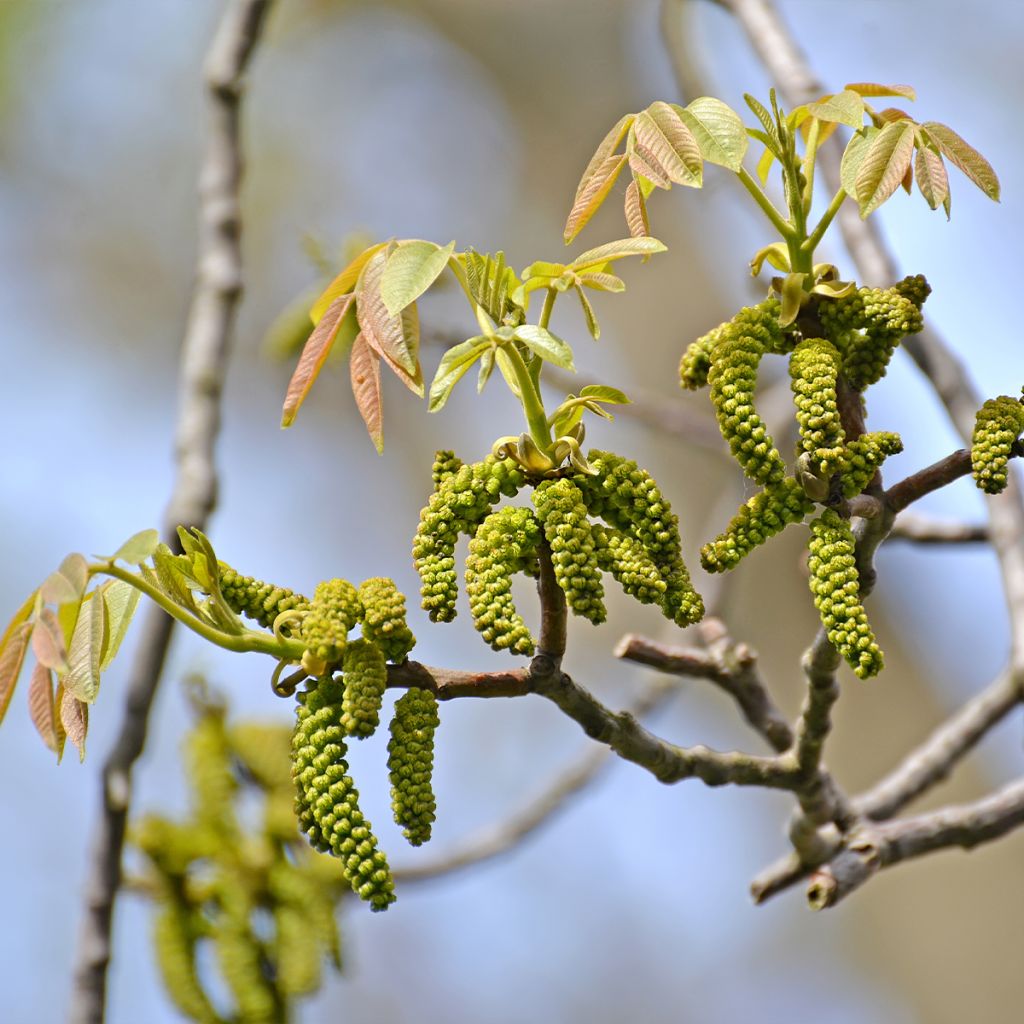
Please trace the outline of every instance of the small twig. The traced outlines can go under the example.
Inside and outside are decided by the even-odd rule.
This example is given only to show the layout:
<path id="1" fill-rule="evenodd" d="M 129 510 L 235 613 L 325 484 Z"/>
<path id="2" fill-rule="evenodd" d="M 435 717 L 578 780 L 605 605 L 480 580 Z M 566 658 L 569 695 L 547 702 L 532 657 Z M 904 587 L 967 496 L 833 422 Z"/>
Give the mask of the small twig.
<path id="1" fill-rule="evenodd" d="M 397 665 L 388 666 L 388 688 L 407 688 L 414 687 L 430 691 L 440 700 L 460 698 L 493 698 L 525 696 L 531 692 L 531 674 L 529 668 L 513 669 L 502 672 L 474 672 L 428 666 L 414 661 L 407 661 Z"/>
<path id="2" fill-rule="evenodd" d="M 270 0 L 232 0 L 225 12 L 206 58 L 205 73 L 210 124 L 200 175 L 201 210 L 197 278 L 182 349 L 176 453 L 177 473 L 164 521 L 163 536 L 170 545 L 177 546 L 177 525 L 204 526 L 214 506 L 218 484 L 213 449 L 220 425 L 220 401 L 235 313 L 242 291 L 239 196 L 242 168 L 239 124 L 243 77 L 259 39 Z M 154 605 L 144 621 L 135 659 L 129 674 L 122 726 L 103 767 L 101 808 L 85 885 L 85 911 L 76 952 L 69 1018 L 75 1024 L 101 1024 L 104 1017 L 113 913 L 121 878 L 121 858 L 131 798 L 131 771 L 145 744 L 149 716 L 171 636 L 173 620 Z"/>
<path id="3" fill-rule="evenodd" d="M 868 791 L 854 800 L 855 809 L 860 815 L 877 820 L 890 818 L 910 802 L 949 776 L 957 763 L 980 741 L 989 730 L 1006 716 L 1021 701 L 1021 685 L 1011 672 L 1006 671 L 981 692 L 961 707 L 920 746 L 905 757 L 899 766 Z"/>
<path id="4" fill-rule="evenodd" d="M 886 541 L 901 540 L 919 544 L 951 544 L 989 542 L 990 537 L 989 528 L 985 525 L 933 520 L 912 512 L 903 512 L 897 519 Z"/>
<path id="5" fill-rule="evenodd" d="M 966 449 L 959 449 L 941 460 L 912 474 L 888 489 L 886 497 L 888 503 L 894 512 L 899 513 L 924 496 L 947 485 L 971 472 L 971 462 L 970 451 Z"/>
<path id="6" fill-rule="evenodd" d="M 948 807 L 915 817 L 882 823 L 873 823 L 852 834 L 841 852 L 812 876 L 807 895 L 811 906 L 817 909 L 833 906 L 869 879 L 882 868 L 932 852 L 957 846 L 967 850 L 999 838 L 1024 824 L 1024 780 L 1019 780 L 978 801 Z"/>

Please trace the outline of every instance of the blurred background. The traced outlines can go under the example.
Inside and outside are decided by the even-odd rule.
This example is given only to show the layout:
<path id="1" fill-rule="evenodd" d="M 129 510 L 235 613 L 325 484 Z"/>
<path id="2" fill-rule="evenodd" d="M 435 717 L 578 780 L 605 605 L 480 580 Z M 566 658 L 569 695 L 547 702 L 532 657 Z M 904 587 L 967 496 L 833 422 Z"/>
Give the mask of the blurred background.
<path id="1" fill-rule="evenodd" d="M 621 114 L 677 95 L 654 0 L 278 0 L 253 67 L 245 112 L 244 248 L 247 285 L 225 397 L 221 500 L 209 532 L 221 556 L 243 571 L 307 592 L 323 577 L 391 575 L 408 595 L 418 590 L 408 551 L 438 446 L 479 459 L 496 436 L 519 431 L 517 412 L 495 383 L 482 401 L 466 386 L 434 417 L 389 377 L 385 382 L 385 458 L 376 456 L 352 403 L 344 367 L 327 371 L 290 432 L 277 427 L 290 365 L 268 357 L 263 337 L 277 314 L 319 278 L 303 240 L 313 237 L 332 258 L 351 234 L 424 238 L 506 252 L 513 267 L 562 256 L 561 230 L 576 183 L 597 141 Z M 1019 1020 L 1023 834 L 965 855 L 954 851 L 885 872 L 838 909 L 813 916 L 797 890 L 754 909 L 747 882 L 783 849 L 790 799 L 778 794 L 659 786 L 634 766 L 613 763 L 563 814 L 507 857 L 439 881 L 407 886 L 386 916 L 347 905 L 342 918 L 347 970 L 304 1008 L 303 1022 L 645 1021 L 1004 1022 Z M 1 609 L 12 611 L 69 550 L 110 551 L 134 531 L 158 523 L 171 488 L 178 349 L 193 278 L 203 55 L 223 5 L 178 0 L 3 0 L 0 5 L 0 348 L 6 360 L 0 390 L 10 423 L 0 462 Z M 779 2 L 824 81 L 907 81 L 919 90 L 914 116 L 945 121 L 986 154 L 1002 177 L 1004 201 L 993 205 L 954 170 L 952 223 L 901 193 L 880 214 L 903 271 L 926 273 L 935 290 L 924 312 L 968 363 L 985 396 L 1015 392 L 1024 378 L 1014 251 L 1024 228 L 1024 151 L 1018 130 L 1024 8 L 1001 2 Z M 845 673 L 828 762 L 851 791 L 869 784 L 1004 664 L 1008 631 L 995 562 L 989 551 L 889 547 L 871 609 L 890 667 L 868 685 Z M 85 766 L 70 755 L 58 771 L 34 734 L 20 689 L 0 736 L 3 819 L 0 961 L 5 1022 L 59 1021 L 64 1015 L 100 766 L 120 718 L 120 690 L 132 653 L 131 636 L 95 707 Z M 596 299 L 605 334 L 592 345 L 571 302 L 555 311 L 554 330 L 575 343 L 581 378 L 679 402 L 710 422 L 709 402 L 675 388 L 675 366 L 686 343 L 764 292 L 745 267 L 769 231 L 719 168 L 709 167 L 703 194 L 681 189 L 651 199 L 652 230 L 670 249 L 644 267 L 623 264 L 627 295 Z M 442 705 L 433 856 L 526 803 L 587 747 L 579 729 L 543 700 Z M 794 714 L 801 698 L 800 656 L 816 625 L 801 567 L 802 530 L 792 530 L 742 564 L 725 607 L 732 634 L 756 647 L 777 698 Z M 138 809 L 176 809 L 185 802 L 177 749 L 190 717 L 180 683 L 195 670 L 229 693 L 235 713 L 287 721 L 291 708 L 270 693 L 269 668 L 258 656 L 231 657 L 178 634 L 135 784 Z M 717 451 L 621 418 L 591 429 L 590 442 L 640 457 L 678 508 L 688 563 L 744 497 L 738 471 Z M 936 401 L 906 356 L 871 393 L 871 428 L 900 430 L 908 452 L 886 468 L 891 480 L 960 446 Z M 770 85 L 737 24 L 711 3 L 690 3 L 682 37 L 706 91 L 742 109 L 742 92 L 763 96 Z M 175 1022 L 149 954 L 147 908 L 129 895 L 119 903 L 110 996 L 110 1024 Z M 629 628 L 676 641 L 657 613 L 618 600 L 606 627 L 573 623 L 568 668 L 614 706 L 625 706 L 651 673 L 612 660 L 614 642 Z M 687 681 L 653 727 L 679 742 L 762 749 L 719 694 Z M 977 796 L 1021 770 L 1020 718 L 1012 717 L 931 802 Z M 355 750 L 352 773 L 394 866 L 417 863 L 389 821 L 384 736 Z M 495 666 L 464 611 L 452 626 L 431 626 L 414 606 L 417 658 L 454 667 Z M 979 521 L 984 504 L 967 480 L 927 501 L 921 511 Z M 426 332 L 475 334 L 461 306 L 443 294 L 421 304 Z M 615 201 L 586 229 L 572 252 L 627 234 Z M 850 268 L 836 242 L 826 255 Z M 439 356 L 425 350 L 428 378 Z"/>

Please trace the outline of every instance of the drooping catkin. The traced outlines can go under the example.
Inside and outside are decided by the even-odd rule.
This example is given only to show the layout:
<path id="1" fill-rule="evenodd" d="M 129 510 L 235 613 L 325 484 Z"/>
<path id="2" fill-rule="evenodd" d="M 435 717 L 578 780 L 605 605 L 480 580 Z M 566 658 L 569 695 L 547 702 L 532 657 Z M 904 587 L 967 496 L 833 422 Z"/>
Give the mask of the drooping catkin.
<path id="1" fill-rule="evenodd" d="M 379 723 L 379 714 L 387 682 L 387 668 L 384 656 L 378 647 L 364 637 L 349 642 L 343 660 L 344 690 L 341 721 L 347 735 L 362 738 L 372 735 Z"/>
<path id="2" fill-rule="evenodd" d="M 668 587 L 658 568 L 637 540 L 619 530 L 596 525 L 593 530 L 599 567 L 610 574 L 620 585 L 624 592 L 644 604 L 664 605 Z"/>
<path id="3" fill-rule="evenodd" d="M 436 816 L 436 802 L 432 786 L 432 776 L 434 756 L 434 734 L 439 724 L 438 703 L 433 692 L 413 687 L 396 701 L 390 732 L 388 767 L 391 783 L 392 806 L 396 823 L 403 828 L 403 833 L 411 845 L 418 846 L 430 840 L 432 824 Z"/>
<path id="4" fill-rule="evenodd" d="M 972 436 L 971 457 L 973 475 L 976 485 L 986 493 L 997 494 L 1004 490 L 1007 484 L 1008 467 L 1014 444 L 1024 430 L 1024 406 L 1016 397 L 1000 396 L 986 401 L 976 415 L 974 431 Z"/>
<path id="5" fill-rule="evenodd" d="M 374 577 L 364 581 L 359 588 L 358 595 L 363 611 L 362 628 L 363 636 L 376 645 L 390 662 L 397 663 L 404 661 L 417 642 L 406 621 L 406 599 L 389 577 Z"/>
<path id="6" fill-rule="evenodd" d="M 220 591 L 229 607 L 237 614 L 253 619 L 265 628 L 271 629 L 278 615 L 288 610 L 305 611 L 309 606 L 308 599 L 286 588 L 279 587 L 238 573 L 230 566 L 223 562 L 218 562 Z"/>
<path id="7" fill-rule="evenodd" d="M 308 651 L 327 666 L 335 665 L 342 659 L 347 643 L 347 636 L 363 616 L 356 588 L 347 580 L 336 578 L 319 583 L 316 588 L 312 602 L 301 623 L 300 636 Z"/>
<path id="8" fill-rule="evenodd" d="M 358 794 L 348 773 L 344 727 L 341 723 L 344 686 L 340 679 L 324 676 L 314 681 L 306 691 L 298 695 L 297 719 L 293 739 L 293 775 L 297 791 L 296 810 L 300 826 L 314 847 L 322 852 L 329 851 L 341 861 L 345 877 L 355 892 L 375 910 L 385 910 L 394 900 L 394 885 L 386 859 L 358 805 Z"/>
<path id="9" fill-rule="evenodd" d="M 829 341 L 819 338 L 808 338 L 796 345 L 790 358 L 789 366 L 800 438 L 798 450 L 812 454 L 822 449 L 834 449 L 842 445 L 845 436 L 837 405 L 837 383 L 841 367 L 841 357 L 835 346 Z"/>
<path id="10" fill-rule="evenodd" d="M 535 560 L 542 529 L 532 511 L 526 508 L 507 507 L 487 515 L 470 542 L 466 565 L 466 584 L 474 625 L 492 649 L 530 656 L 535 652 L 534 640 L 524 620 L 515 607 L 512 591 L 512 581 L 515 574 L 523 571 Z"/>
<path id="11" fill-rule="evenodd" d="M 860 678 L 867 678 L 877 674 L 883 668 L 883 656 L 876 641 L 861 603 L 858 572 L 856 567 L 855 542 L 849 522 L 832 509 L 825 509 L 820 516 L 810 522 L 811 536 L 809 550 L 810 590 L 829 640 Z"/>
<path id="12" fill-rule="evenodd" d="M 152 918 L 152 941 L 157 964 L 165 990 L 174 1006 L 185 1016 L 199 1024 L 223 1024 L 222 1019 L 213 1007 L 201 985 L 197 971 L 196 958 L 196 943 L 202 932 L 198 914 L 178 899 L 164 898 Z"/>

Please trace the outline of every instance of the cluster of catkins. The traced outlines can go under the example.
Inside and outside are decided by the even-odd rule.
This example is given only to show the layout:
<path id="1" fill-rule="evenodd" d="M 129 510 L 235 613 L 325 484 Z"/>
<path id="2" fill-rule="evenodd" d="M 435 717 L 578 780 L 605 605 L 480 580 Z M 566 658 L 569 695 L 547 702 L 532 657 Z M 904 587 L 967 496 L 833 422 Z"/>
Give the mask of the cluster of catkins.
<path id="1" fill-rule="evenodd" d="M 412 554 L 421 579 L 422 604 L 434 621 L 450 621 L 455 617 L 458 586 L 454 551 L 461 535 L 470 538 L 464 576 L 474 624 L 491 648 L 529 656 L 535 652 L 535 639 L 513 603 L 512 582 L 517 572 L 536 577 L 541 544 L 547 545 L 556 579 L 572 612 L 597 625 L 606 619 L 602 573 L 609 573 L 631 597 L 656 606 L 669 618 L 683 627 L 699 620 L 705 611 L 682 560 L 677 518 L 652 477 L 631 460 L 596 449 L 588 454 L 591 474 L 568 470 L 532 479 L 513 462 L 489 456 L 477 464 L 465 465 L 450 451 L 437 452 L 433 469 L 434 491 L 421 514 Z M 510 505 L 494 509 L 503 497 L 512 498 L 528 484 L 532 490 L 532 508 Z"/>
<path id="2" fill-rule="evenodd" d="M 288 757 L 289 729 L 250 722 L 228 726 L 220 708 L 207 705 L 187 739 L 186 761 L 192 808 L 184 821 L 149 815 L 132 828 L 131 839 L 147 860 L 149 888 L 157 904 L 153 921 L 154 947 L 161 975 L 170 999 L 185 1017 L 206 1024 L 230 1020 L 252 1024 L 275 1024 L 292 1019 L 294 1002 L 320 988 L 322 963 L 326 959 L 340 968 L 342 954 L 333 910 L 347 885 L 334 864 L 312 855 L 298 839 L 292 807 L 293 793 Z M 216 1008 L 220 997 L 211 996 L 196 961 L 210 948 L 233 1006 L 228 1013 Z M 239 806 L 254 791 L 262 797 L 262 815 L 256 828 L 241 828 Z"/>
<path id="3" fill-rule="evenodd" d="M 297 715 L 292 741 L 292 775 L 296 791 L 294 806 L 300 829 L 316 850 L 337 856 L 350 887 L 375 910 L 385 910 L 395 899 L 392 875 L 369 822 L 362 813 L 346 759 L 348 740 L 367 738 L 377 730 L 388 675 L 387 664 L 404 662 L 416 641 L 406 622 L 405 599 L 391 579 L 379 577 L 364 581 L 358 588 L 340 577 L 319 583 L 312 600 L 237 573 L 221 562 L 220 591 L 232 609 L 276 630 L 286 629 L 306 646 L 302 666 L 312 676 L 305 690 L 297 694 Z M 413 846 L 429 840 L 436 809 L 431 784 L 435 730 L 438 724 L 437 701 L 433 692 L 414 687 L 396 702 L 391 723 L 388 761 L 394 817 Z M 359 637 L 349 636 L 358 627 Z"/>
<path id="4" fill-rule="evenodd" d="M 840 402 L 862 402 L 861 392 L 881 378 L 900 339 L 922 329 L 921 306 L 931 290 L 922 276 L 909 277 L 890 289 L 860 288 L 841 298 L 814 297 L 797 323 L 785 329 L 779 323 L 780 302 L 773 297 L 745 309 L 687 347 L 680 364 L 681 387 L 694 390 L 708 385 L 719 428 L 747 477 L 764 488 L 742 505 L 721 535 L 704 546 L 700 557 L 706 571 L 725 572 L 769 538 L 825 506 L 810 524 L 810 581 L 815 603 L 829 638 L 859 677 L 867 678 L 881 671 L 883 660 L 861 604 L 851 525 L 832 507 L 865 491 L 886 457 L 903 449 L 897 433 L 877 432 L 846 437 Z M 754 405 L 759 363 L 769 354 L 787 356 L 799 435 L 794 470 L 790 472 Z"/>
<path id="5" fill-rule="evenodd" d="M 971 457 L 973 476 L 978 487 L 990 495 L 999 493 L 1006 488 L 1008 464 L 1016 443 L 1024 430 L 1024 396 L 1020 399 L 1009 396 L 1000 396 L 985 402 L 977 414 L 972 438 Z"/>

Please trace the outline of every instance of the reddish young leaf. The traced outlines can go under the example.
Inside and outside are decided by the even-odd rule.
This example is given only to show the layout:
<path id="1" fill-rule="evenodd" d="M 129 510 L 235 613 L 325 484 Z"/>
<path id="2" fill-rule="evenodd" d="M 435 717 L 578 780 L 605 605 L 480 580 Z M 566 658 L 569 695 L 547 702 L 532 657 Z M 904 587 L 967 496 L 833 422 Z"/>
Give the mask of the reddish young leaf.
<path id="1" fill-rule="evenodd" d="M 61 676 L 68 671 L 67 654 L 61 625 L 55 613 L 49 607 L 44 607 L 37 618 L 32 633 L 32 649 L 39 661 L 45 666 L 54 670 Z"/>
<path id="2" fill-rule="evenodd" d="M 60 720 L 67 737 L 72 741 L 79 753 L 80 761 L 84 761 L 85 755 L 85 744 L 88 728 L 89 717 L 87 704 L 79 700 L 66 689 L 62 693 L 60 708 Z"/>
<path id="3" fill-rule="evenodd" d="M 47 578 L 40 589 L 43 601 L 56 605 L 80 601 L 88 582 L 88 572 L 86 560 L 81 554 L 74 553 L 65 558 L 58 569 Z"/>
<path id="4" fill-rule="evenodd" d="M 942 154 L 958 167 L 984 194 L 995 201 L 1000 201 L 1000 186 L 998 178 L 994 170 L 987 160 L 948 126 L 934 122 L 926 122 L 921 126 L 938 147 Z"/>
<path id="5" fill-rule="evenodd" d="M 568 216 L 564 231 L 564 241 L 568 245 L 588 222 L 607 196 L 625 163 L 625 156 L 614 152 L 635 119 L 635 115 L 627 114 L 619 120 L 604 138 L 592 157 L 579 182 L 571 211 Z"/>
<path id="6" fill-rule="evenodd" d="M 931 209 L 935 209 L 946 200 L 949 193 L 948 176 L 941 156 L 927 145 L 918 145 L 914 171 L 919 190 Z"/>
<path id="7" fill-rule="evenodd" d="M 856 194 L 862 218 L 866 217 L 886 201 L 899 186 L 913 157 L 915 137 L 915 127 L 913 123 L 900 121 L 887 124 L 870 142 L 858 169 L 855 182 Z"/>
<path id="8" fill-rule="evenodd" d="M 0 650 L 0 723 L 4 718 L 20 674 L 33 630 L 33 623 L 23 621 L 12 630 L 9 636 L 5 636 L 3 646 Z"/>
<path id="9" fill-rule="evenodd" d="M 645 200 L 635 180 L 632 180 L 627 188 L 625 196 L 625 216 L 631 237 L 649 236 L 650 232 Z"/>
<path id="10" fill-rule="evenodd" d="M 313 324 L 318 324 L 335 300 L 353 291 L 364 267 L 371 257 L 384 247 L 388 243 L 377 243 L 362 252 L 334 279 L 317 300 L 310 312 L 310 317 Z"/>
<path id="11" fill-rule="evenodd" d="M 357 290 L 357 316 L 361 335 L 365 342 L 381 356 L 403 368 L 408 376 L 413 377 L 417 372 L 417 359 L 409 347 L 401 317 L 389 315 L 380 290 L 380 283 L 387 261 L 385 252 L 381 251 L 374 254 L 366 265 Z"/>
<path id="12" fill-rule="evenodd" d="M 699 187 L 702 179 L 702 160 L 701 151 L 696 139 L 677 111 L 665 102 L 657 102 L 638 115 L 633 127 L 634 154 L 638 154 L 647 165 L 659 172 L 654 176 L 637 167 L 638 172 L 658 183 L 658 176 L 678 184 Z"/>
<path id="13" fill-rule="evenodd" d="M 355 301 L 354 295 L 348 294 L 336 298 L 326 311 L 307 341 L 288 386 L 282 414 L 282 427 L 288 427 L 293 423 L 298 411 L 318 376 L 339 335 L 341 328 Z"/>
<path id="14" fill-rule="evenodd" d="M 876 83 L 851 83 L 844 86 L 844 88 L 865 97 L 881 97 L 898 96 L 912 101 L 916 100 L 916 91 L 910 85 L 884 85 Z"/>
<path id="15" fill-rule="evenodd" d="M 419 337 L 419 322 L 417 306 L 413 303 L 402 310 L 400 314 L 403 332 L 407 346 L 414 359 L 416 368 L 414 374 L 410 374 L 390 357 L 388 353 L 379 353 L 384 360 L 403 384 L 412 392 L 419 397 L 424 397 L 424 384 L 421 367 L 418 359 Z"/>
<path id="16" fill-rule="evenodd" d="M 52 672 L 43 665 L 36 663 L 31 674 L 28 696 L 28 706 L 31 719 L 46 746 L 56 754 L 58 752 L 57 735 L 55 727 L 54 685 Z"/>
<path id="17" fill-rule="evenodd" d="M 377 354 L 369 345 L 360 332 L 353 345 L 350 361 L 351 384 L 357 406 L 373 442 L 379 453 L 383 453 L 382 401 L 379 359 Z"/>

